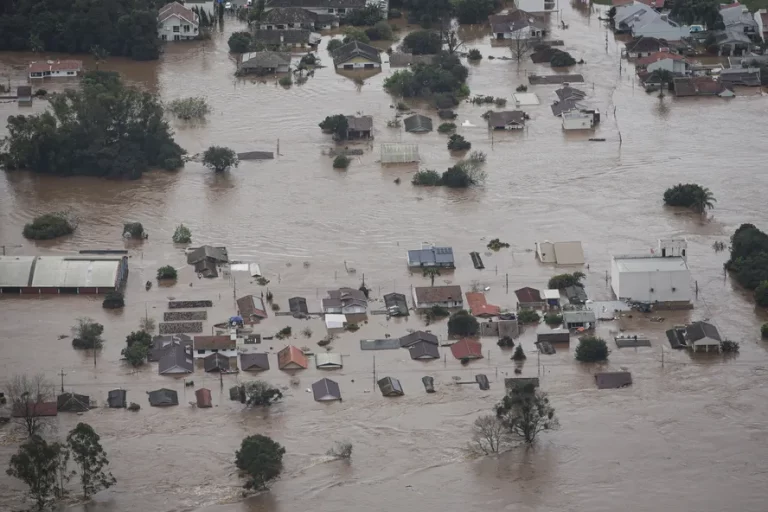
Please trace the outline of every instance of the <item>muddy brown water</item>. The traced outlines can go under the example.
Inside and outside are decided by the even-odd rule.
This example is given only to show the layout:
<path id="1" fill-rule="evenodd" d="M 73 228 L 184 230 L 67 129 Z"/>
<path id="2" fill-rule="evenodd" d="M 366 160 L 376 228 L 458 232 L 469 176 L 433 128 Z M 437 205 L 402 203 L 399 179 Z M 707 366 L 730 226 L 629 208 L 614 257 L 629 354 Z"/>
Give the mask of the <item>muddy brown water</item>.
<path id="1" fill-rule="evenodd" d="M 534 86 L 542 105 L 524 108 L 532 118 L 524 132 L 487 135 L 481 116 L 486 107 L 461 104 L 458 117 L 479 126 L 458 131 L 488 155 L 486 186 L 467 191 L 415 188 L 408 183 L 417 166 L 381 166 L 379 142 L 418 142 L 423 167 L 442 171 L 454 162 L 440 134 L 411 135 L 385 126 L 393 114 L 391 98 L 380 90 L 389 66 L 361 86 L 325 67 L 305 84 L 285 90 L 273 81 L 236 80 L 225 40 L 240 25 L 228 19 L 224 33 L 205 43 L 169 45 L 159 63 L 133 63 L 111 58 L 104 67 L 121 71 L 130 81 L 159 93 L 164 100 L 191 95 L 205 95 L 214 109 L 204 125 L 173 124 L 178 140 L 192 155 L 215 143 L 247 151 L 281 149 L 274 161 L 245 162 L 227 174 L 215 175 L 194 162 L 178 173 L 153 172 L 134 182 L 50 178 L 22 173 L 0 174 L 0 240 L 11 254 L 64 253 L 86 248 L 121 248 L 121 223 L 140 220 L 151 234 L 147 242 L 130 246 L 130 275 L 124 311 L 107 312 L 95 297 L 0 298 L 0 380 L 19 372 L 43 372 L 59 387 L 58 371 L 66 372 L 65 387 L 104 402 L 108 390 L 122 386 L 143 409 L 137 413 L 99 408 L 82 416 L 62 415 L 57 419 L 59 436 L 80 421 L 90 422 L 103 437 L 119 485 L 99 495 L 90 510 L 337 511 L 401 509 L 440 510 L 613 510 L 618 505 L 634 510 L 765 511 L 768 464 L 768 354 L 758 335 L 761 313 L 721 270 L 727 256 L 710 248 L 745 221 L 767 229 L 765 98 L 751 89 L 732 99 L 679 100 L 646 95 L 632 80 L 633 66 L 619 65 L 619 46 L 598 21 L 596 11 L 564 5 L 562 17 L 571 27 L 562 31 L 553 15 L 554 36 L 587 64 L 579 68 L 588 82 L 580 85 L 604 116 L 594 135 L 607 141 L 590 143 L 586 134 L 565 134 L 549 110 L 555 86 Z M 234 313 L 233 295 L 264 291 L 249 278 L 198 280 L 169 238 L 180 221 L 191 227 L 194 243 L 225 243 L 232 258 L 260 263 L 283 310 L 289 297 L 301 294 L 317 305 L 328 288 L 359 285 L 363 274 L 377 301 L 385 293 L 429 282 L 404 268 L 405 251 L 427 240 L 455 247 L 459 268 L 435 282 L 487 287 L 489 302 L 514 308 L 513 289 L 528 285 L 541 287 L 556 269 L 536 263 L 532 251 L 535 240 L 582 240 L 589 265 L 587 287 L 592 299 L 607 299 L 611 293 L 604 279 L 611 253 L 648 250 L 659 237 L 687 236 L 690 265 L 700 292 L 693 311 L 666 315 L 662 324 L 643 316 L 600 324 L 601 335 L 622 328 L 651 335 L 653 348 L 613 350 L 607 368 L 631 370 L 635 385 L 618 391 L 596 391 L 592 367 L 579 365 L 566 349 L 537 361 L 532 327 L 519 338 L 529 355 L 522 375 L 539 375 L 557 410 L 563 428 L 543 435 L 534 450 L 515 449 L 497 458 L 473 459 L 464 451 L 474 418 L 489 411 L 503 393 L 503 377 L 513 372 L 511 361 L 490 339 L 482 340 L 487 357 L 463 367 L 451 357 L 425 364 L 410 360 L 405 350 L 375 352 L 377 375 L 399 377 L 407 395 L 385 400 L 373 386 L 373 353 L 359 351 L 359 339 L 401 335 L 423 325 L 417 317 L 394 321 L 372 315 L 359 332 L 342 334 L 333 347 L 344 356 L 344 369 L 327 374 L 311 368 L 298 374 L 300 385 L 290 388 L 290 376 L 273 368 L 261 377 L 287 388 L 285 401 L 266 411 L 244 410 L 225 396 L 227 387 L 248 376 L 225 376 L 223 392 L 216 377 L 196 371 L 194 384 L 212 389 L 215 408 L 202 411 L 188 405 L 195 395 L 178 380 L 158 376 L 153 365 L 132 373 L 119 361 L 124 338 L 146 313 L 161 320 L 168 297 L 214 300 L 205 329 Z M 272 436 L 287 447 L 284 474 L 268 493 L 243 500 L 232 460 L 242 438 L 255 432 Z M 510 98 L 527 73 L 548 73 L 548 67 L 497 59 L 509 51 L 490 44 L 486 28 L 462 29 L 469 46 L 479 48 L 486 58 L 470 67 L 469 85 L 474 93 Z M 343 172 L 333 170 L 325 151 L 331 143 L 316 125 L 327 114 L 359 112 L 375 116 L 375 142 Z M 726 336 L 743 344 L 738 358 L 696 357 L 669 350 L 662 333 L 668 326 L 703 317 L 712 319 Z M 663 208 L 660 195 L 671 184 L 694 181 L 710 187 L 719 201 L 708 220 Z M 81 221 L 75 236 L 37 245 L 21 238 L 21 227 L 35 215 L 53 210 L 71 210 Z M 97 356 L 72 350 L 69 339 L 57 340 L 80 315 L 105 324 L 107 345 Z M 296 345 L 314 347 L 325 332 L 322 320 L 301 321 L 272 316 L 257 329 L 265 335 L 291 324 Z M 316 404 L 306 389 L 324 374 L 340 382 L 343 403 Z M 149 408 L 144 391 L 164 386 L 178 390 L 181 405 L 168 409 Z M 145 291 L 143 285 L 166 262 L 181 268 L 177 285 Z M 18 509 L 25 488 L 2 472 L 0 509 Z M 486 270 L 473 270 L 469 254 L 497 236 L 513 247 L 484 258 Z M 1 54 L 2 72 L 22 80 L 27 54 Z M 335 440 L 351 440 L 355 450 L 351 462 L 333 461 L 324 454 Z M 479 372 L 491 378 L 491 391 L 452 385 L 454 375 L 468 381 Z M 0 465 L 5 465 L 18 442 L 4 429 Z M 434 376 L 438 393 L 425 395 L 420 378 Z M 0 104 L 3 117 L 23 112 L 14 104 Z M 265 340 L 264 347 L 274 353 L 285 343 Z M 446 323 L 429 326 L 445 338 Z M 308 325 L 314 333 L 308 340 L 298 332 Z M 37 100 L 31 111 L 40 112 L 46 104 Z"/>

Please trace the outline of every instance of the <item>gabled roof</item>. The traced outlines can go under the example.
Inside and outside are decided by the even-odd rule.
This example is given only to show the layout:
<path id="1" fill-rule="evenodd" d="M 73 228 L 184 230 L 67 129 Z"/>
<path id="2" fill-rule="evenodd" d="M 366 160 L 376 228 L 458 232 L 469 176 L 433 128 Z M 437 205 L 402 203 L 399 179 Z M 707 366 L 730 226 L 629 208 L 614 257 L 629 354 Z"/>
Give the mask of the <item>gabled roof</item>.
<path id="1" fill-rule="evenodd" d="M 242 317 L 264 319 L 268 317 L 264 304 L 263 298 L 252 295 L 247 295 L 236 300 L 239 313 Z"/>
<path id="2" fill-rule="evenodd" d="M 107 403 L 110 408 L 122 408 L 126 407 L 127 401 L 127 391 L 122 389 L 118 389 L 116 390 L 112 390 L 108 392 L 108 398 Z"/>
<path id="3" fill-rule="evenodd" d="M 658 52 L 661 47 L 667 44 L 664 40 L 651 37 L 637 37 L 625 44 L 627 52 L 635 52 L 639 53 L 654 52 Z"/>
<path id="4" fill-rule="evenodd" d="M 395 378 L 389 377 L 385 377 L 377 381 L 377 383 L 383 396 L 402 396 L 404 393 L 401 385 L 399 380 Z"/>
<path id="5" fill-rule="evenodd" d="M 208 259 L 212 260 L 218 263 L 225 263 L 229 261 L 227 251 L 225 247 L 217 247 L 206 245 L 190 250 L 187 254 L 187 263 L 193 265 L 201 261 Z"/>
<path id="6" fill-rule="evenodd" d="M 236 341 L 231 339 L 230 335 L 219 335 L 215 336 L 194 336 L 194 350 L 234 350 L 236 347 Z"/>
<path id="7" fill-rule="evenodd" d="M 408 347 L 409 349 L 411 359 L 415 360 L 432 359 L 439 359 L 439 353 L 438 346 L 427 341 L 418 341 Z"/>
<path id="8" fill-rule="evenodd" d="M 566 85 L 561 88 L 556 90 L 555 93 L 559 100 L 575 99 L 580 100 L 586 98 L 586 93 L 578 89 L 572 87 L 568 85 Z"/>
<path id="9" fill-rule="evenodd" d="M 408 260 L 409 264 L 417 266 L 420 265 L 444 265 L 452 265 L 455 261 L 452 247 L 431 247 L 415 250 L 408 250 Z"/>
<path id="10" fill-rule="evenodd" d="M 381 63 L 380 53 L 378 49 L 369 45 L 355 40 L 341 46 L 332 53 L 334 64 L 337 66 L 346 62 L 356 57 L 362 57 L 372 62 Z"/>
<path id="11" fill-rule="evenodd" d="M 490 15 L 488 19 L 494 33 L 512 33 L 529 26 L 545 30 L 546 26 L 543 21 L 532 14 L 522 10 L 516 9 L 515 11 L 505 14 Z"/>
<path id="12" fill-rule="evenodd" d="M 431 118 L 421 115 L 416 114 L 406 118 L 403 121 L 404 127 L 406 132 L 419 133 L 423 133 L 432 131 L 433 125 Z"/>
<path id="13" fill-rule="evenodd" d="M 400 346 L 403 348 L 407 348 L 414 344 L 418 342 L 423 341 L 427 342 L 436 346 L 439 344 L 438 337 L 434 334 L 423 331 L 416 331 L 403 336 L 400 339 Z"/>
<path id="14" fill-rule="evenodd" d="M 266 4 L 266 8 L 289 7 L 320 8 L 345 8 L 349 9 L 362 8 L 366 5 L 366 0 L 267 0 Z"/>
<path id="15" fill-rule="evenodd" d="M 455 358 L 460 360 L 465 358 L 472 359 L 476 359 L 483 358 L 482 351 L 482 344 L 477 340 L 469 338 L 465 338 L 450 346 L 451 351 Z"/>
<path id="16" fill-rule="evenodd" d="M 305 298 L 301 297 L 294 297 L 289 299 L 289 309 L 292 313 L 297 314 L 297 313 L 308 314 L 307 302 Z"/>
<path id="17" fill-rule="evenodd" d="M 639 66 L 646 66 L 653 63 L 663 60 L 669 59 L 677 61 L 682 61 L 688 63 L 687 59 L 683 56 L 678 54 L 667 52 L 656 52 L 648 56 L 637 60 L 636 65 Z"/>
<path id="18" fill-rule="evenodd" d="M 210 389 L 205 388 L 201 388 L 195 391 L 197 407 L 202 408 L 208 408 L 212 407 L 212 400 L 211 393 Z"/>
<path id="19" fill-rule="evenodd" d="M 178 2 L 171 2 L 162 7 L 158 12 L 158 22 L 163 23 L 172 16 L 176 16 L 189 23 L 196 25 L 198 24 L 197 20 L 197 16 L 194 12 Z"/>
<path id="20" fill-rule="evenodd" d="M 242 353 L 240 356 L 240 366 L 243 371 L 264 371 L 270 369 L 268 354 L 266 353 Z"/>
<path id="21" fill-rule="evenodd" d="M 539 290 L 529 287 L 525 287 L 514 291 L 519 303 L 539 303 L 543 302 L 541 295 Z"/>
<path id="22" fill-rule="evenodd" d="M 229 358 L 221 353 L 212 353 L 204 358 L 203 361 L 204 368 L 206 372 L 224 372 L 229 371 L 230 367 Z"/>
<path id="23" fill-rule="evenodd" d="M 516 125 L 525 124 L 525 113 L 522 111 L 503 111 L 499 112 L 493 111 L 489 113 L 488 121 L 488 125 L 492 127 L 504 127 L 510 125 Z"/>
<path id="24" fill-rule="evenodd" d="M 191 337 L 185 334 L 174 334 L 170 335 L 161 335 L 153 337 L 152 346 L 149 351 L 147 359 L 150 362 L 157 362 L 168 352 L 173 345 L 178 345 L 191 347 L 193 345 L 193 341 Z"/>
<path id="25" fill-rule="evenodd" d="M 307 25 L 314 24 L 317 18 L 316 14 L 301 7 L 276 7 L 266 12 L 259 22 L 260 25 L 269 24 L 302 24 Z"/>
<path id="26" fill-rule="evenodd" d="M 634 1 L 641 3 L 659 10 L 663 8 L 665 4 L 665 0 L 612 0 L 612 6 L 617 7 L 624 5 L 632 4 Z"/>
<path id="27" fill-rule="evenodd" d="M 345 116 L 347 120 L 348 124 L 348 130 L 353 131 L 371 131 L 373 127 L 373 120 L 372 116 L 367 115 L 363 116 Z"/>
<path id="28" fill-rule="evenodd" d="M 342 368 L 343 364 L 342 359 L 342 355 L 338 353 L 324 352 L 326 353 L 319 353 L 315 355 L 316 368 L 323 368 L 327 369 L 338 368 Z"/>
<path id="29" fill-rule="evenodd" d="M 187 345 L 182 345 L 174 343 L 167 349 L 158 362 L 158 370 L 159 374 L 168 374 L 191 373 L 194 371 L 194 362 L 190 347 Z"/>
<path id="30" fill-rule="evenodd" d="M 57 396 L 57 407 L 59 411 L 74 412 L 84 412 L 90 410 L 90 400 L 89 396 L 72 393 L 64 393 Z"/>
<path id="31" fill-rule="evenodd" d="M 701 76 L 697 77 L 674 77 L 674 94 L 679 97 L 716 95 L 724 92 L 726 88 L 722 83 L 710 76 Z"/>
<path id="32" fill-rule="evenodd" d="M 488 304 L 484 293 L 480 292 L 467 292 L 466 295 L 467 301 L 471 314 L 475 316 L 485 317 L 494 316 L 498 316 L 500 313 L 500 308 L 497 306 Z"/>
<path id="33" fill-rule="evenodd" d="M 253 40 L 269 45 L 294 44 L 309 44 L 311 32 L 307 30 L 286 29 L 288 30 L 255 30 L 253 33 Z"/>
<path id="34" fill-rule="evenodd" d="M 176 391 L 165 388 L 162 388 L 154 391 L 148 392 L 149 401 L 151 406 L 169 406 L 178 405 L 178 395 Z"/>
<path id="35" fill-rule="evenodd" d="M 291 53 L 282 52 L 262 51 L 260 52 L 252 52 L 243 55 L 241 67 L 245 69 L 274 68 L 285 66 L 289 66 L 291 62 Z"/>
<path id="36" fill-rule="evenodd" d="M 632 384 L 631 372 L 602 372 L 595 374 L 595 378 L 598 389 L 614 389 L 628 386 Z"/>
<path id="37" fill-rule="evenodd" d="M 686 328 L 686 339 L 691 342 L 696 342 L 705 338 L 709 338 L 718 342 L 722 342 L 718 329 L 712 324 L 707 322 L 699 321 L 688 325 Z"/>
<path id="38" fill-rule="evenodd" d="M 454 301 L 463 303 L 462 292 L 461 287 L 457 285 L 452 285 L 450 286 L 416 287 L 414 289 L 415 295 L 419 303 L 448 302 Z"/>
<path id="39" fill-rule="evenodd" d="M 341 400 L 341 395 L 338 383 L 328 378 L 324 378 L 311 385 L 315 401 L 326 401 Z"/>
<path id="40" fill-rule="evenodd" d="M 36 61 L 29 64 L 29 73 L 40 73 L 46 71 L 56 72 L 65 71 L 81 71 L 83 67 L 82 61 L 76 60 L 59 60 L 55 61 Z"/>
<path id="41" fill-rule="evenodd" d="M 307 358 L 299 348 L 289 345 L 278 352 L 278 365 L 280 369 L 306 369 L 308 365 Z"/>
<path id="42" fill-rule="evenodd" d="M 397 314 L 404 315 L 408 315 L 409 313 L 407 302 L 405 295 L 400 293 L 394 293 L 385 294 L 383 297 L 387 310 L 396 309 Z"/>

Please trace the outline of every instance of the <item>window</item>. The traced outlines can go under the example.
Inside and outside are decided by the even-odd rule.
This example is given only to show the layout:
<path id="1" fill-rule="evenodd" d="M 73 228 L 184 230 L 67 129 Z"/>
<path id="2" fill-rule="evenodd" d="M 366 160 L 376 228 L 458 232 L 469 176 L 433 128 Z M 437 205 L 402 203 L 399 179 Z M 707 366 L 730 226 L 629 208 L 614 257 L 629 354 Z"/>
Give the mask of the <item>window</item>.
<path id="1" fill-rule="evenodd" d="M 181 30 L 179 30 L 179 26 L 173 26 L 173 32 L 177 33 Z"/>
<path id="2" fill-rule="evenodd" d="M 184 25 L 184 32 L 188 33 L 189 31 L 190 33 L 190 26 L 188 25 Z"/>
<path id="3" fill-rule="evenodd" d="M 163 41 L 167 41 L 167 36 L 166 34 L 162 34 L 161 38 Z"/>
<path id="4" fill-rule="evenodd" d="M 68 76 L 72 76 L 76 74 L 75 73 L 74 71 L 68 71 L 67 74 Z"/>
<path id="5" fill-rule="evenodd" d="M 204 355 L 206 351 L 204 350 L 206 349 L 198 349 L 197 352 L 199 355 Z"/>
<path id="6" fill-rule="evenodd" d="M 339 8 L 338 10 L 337 8 L 337 13 L 340 14 L 344 14 L 346 11 L 346 9 L 344 8 Z"/>
<path id="7" fill-rule="evenodd" d="M 374 68 L 374 64 L 370 63 L 367 63 L 363 65 L 365 69 L 370 69 Z"/>
<path id="8" fill-rule="evenodd" d="M 343 64 L 343 69 L 354 69 L 354 65 L 352 64 L 345 64 L 344 66 Z"/>
<path id="9" fill-rule="evenodd" d="M 214 353 L 218 353 L 219 350 L 217 349 L 212 349 L 211 351 Z"/>
<path id="10" fill-rule="evenodd" d="M 333 8 L 329 8 L 328 10 L 329 11 L 327 12 L 332 14 L 334 11 L 334 9 Z"/>
<path id="11" fill-rule="evenodd" d="M 174 41 L 180 41 L 180 35 L 174 35 Z"/>

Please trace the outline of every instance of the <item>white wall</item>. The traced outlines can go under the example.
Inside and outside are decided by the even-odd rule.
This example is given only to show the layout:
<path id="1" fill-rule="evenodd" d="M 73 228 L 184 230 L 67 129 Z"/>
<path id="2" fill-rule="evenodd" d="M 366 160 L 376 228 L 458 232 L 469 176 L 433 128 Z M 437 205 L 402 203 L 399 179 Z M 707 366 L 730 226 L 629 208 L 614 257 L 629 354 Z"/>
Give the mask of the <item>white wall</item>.
<path id="1" fill-rule="evenodd" d="M 172 16 L 161 24 L 158 25 L 158 36 L 161 40 L 164 34 L 166 37 L 165 41 L 174 41 L 176 35 L 180 36 L 180 40 L 193 39 L 199 35 L 197 25 L 194 25 L 182 20 L 176 16 Z M 178 27 L 179 32 L 174 32 L 173 27 Z M 185 26 L 189 27 L 189 31 L 185 32 Z"/>
<path id="2" fill-rule="evenodd" d="M 539 12 L 545 12 L 544 0 L 515 0 L 515 4 L 517 9 L 532 13 Z"/>
<path id="3" fill-rule="evenodd" d="M 642 302 L 691 301 L 690 274 L 689 270 L 659 271 L 633 272 L 621 272 L 617 279 L 618 273 L 614 263 L 612 263 L 612 287 L 617 297 L 630 299 Z"/>
<path id="4" fill-rule="evenodd" d="M 198 349 L 194 349 L 193 354 L 195 359 L 201 359 L 206 357 L 214 353 L 213 350 L 203 350 L 204 353 L 200 354 Z M 223 350 L 219 349 L 217 352 L 227 357 L 236 357 L 238 353 L 236 349 L 227 350 Z"/>
<path id="5" fill-rule="evenodd" d="M 562 121 L 562 125 L 564 129 L 568 130 L 591 129 L 593 126 L 593 117 L 589 116 L 569 117 L 563 116 Z"/>
<path id="6" fill-rule="evenodd" d="M 366 65 L 370 67 L 367 69 L 377 69 L 381 67 L 381 63 L 369 62 L 345 62 L 347 63 L 342 63 L 337 66 L 337 69 L 343 70 L 346 69 L 366 69 Z M 354 66 L 351 68 L 347 67 L 349 66 Z"/>
<path id="7" fill-rule="evenodd" d="M 186 2 L 184 6 L 190 9 L 197 7 L 200 11 L 205 11 L 209 16 L 213 16 L 215 14 L 214 9 L 214 0 L 208 0 L 204 2 Z"/>
<path id="8" fill-rule="evenodd" d="M 673 73 L 678 73 L 680 74 L 685 73 L 687 67 L 685 62 L 679 60 L 669 59 L 663 59 L 656 62 L 652 63 L 647 66 L 647 71 L 651 72 L 658 70 L 666 70 Z"/>

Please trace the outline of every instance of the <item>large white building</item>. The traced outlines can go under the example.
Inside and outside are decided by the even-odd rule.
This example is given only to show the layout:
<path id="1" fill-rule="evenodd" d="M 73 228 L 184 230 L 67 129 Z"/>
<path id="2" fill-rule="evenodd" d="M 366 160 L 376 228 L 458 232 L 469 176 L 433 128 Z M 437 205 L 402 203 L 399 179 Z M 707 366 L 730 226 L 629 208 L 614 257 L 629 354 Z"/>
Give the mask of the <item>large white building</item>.
<path id="1" fill-rule="evenodd" d="M 647 255 L 616 255 L 612 257 L 611 270 L 611 282 L 613 291 L 617 298 L 646 303 L 690 303 L 692 296 L 690 282 L 690 273 L 687 263 L 687 242 L 682 239 L 664 239 L 658 241 L 658 249 Z"/>

